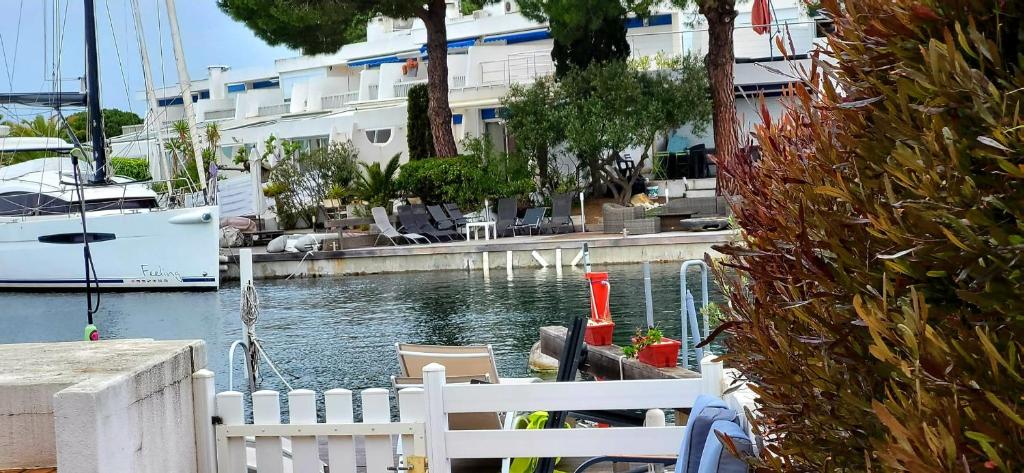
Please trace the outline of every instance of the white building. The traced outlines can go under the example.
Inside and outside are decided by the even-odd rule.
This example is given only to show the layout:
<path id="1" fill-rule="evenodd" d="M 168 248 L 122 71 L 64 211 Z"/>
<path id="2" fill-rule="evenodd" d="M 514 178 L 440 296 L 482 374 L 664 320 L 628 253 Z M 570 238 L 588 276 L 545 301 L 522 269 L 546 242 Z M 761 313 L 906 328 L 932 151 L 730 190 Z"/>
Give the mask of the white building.
<path id="1" fill-rule="evenodd" d="M 329 142 L 351 140 L 359 150 L 361 161 L 385 161 L 397 153 L 406 154 L 406 96 L 411 86 L 426 82 L 426 31 L 421 21 L 376 17 L 368 23 L 366 42 L 347 45 L 335 54 L 286 58 L 263 70 L 235 70 L 225 66 L 210 66 L 208 78 L 192 81 L 196 118 L 201 123 L 218 123 L 222 135 L 221 160 L 224 165 L 239 147 L 261 149 L 267 136 L 300 141 L 310 147 L 326 146 Z M 468 136 L 489 136 L 501 150 L 508 144 L 499 111 L 500 103 L 512 83 L 527 83 L 554 71 L 551 55 L 552 42 L 547 26 L 524 18 L 514 0 L 491 4 L 469 15 L 459 15 L 457 4 L 450 1 L 447 23 L 450 98 L 456 142 Z M 817 25 L 807 15 L 799 0 L 775 0 L 773 11 L 774 24 L 769 34 L 758 35 L 749 27 L 751 2 L 739 5 L 740 13 L 736 21 L 735 39 L 737 111 L 748 127 L 754 122 L 758 94 L 765 93 L 771 110 L 778 111 L 781 87 L 794 81 L 800 69 L 808 66 L 807 53 L 815 46 Z M 659 6 L 648 19 L 630 18 L 627 35 L 633 56 L 704 54 L 708 43 L 707 28 L 700 14 Z M 142 125 L 125 128 L 125 135 L 111 139 L 116 156 L 150 156 L 154 176 L 158 176 L 156 140 Z M 170 87 L 157 90 L 159 109 L 151 112 L 148 122 L 163 124 L 165 136 L 170 136 L 169 124 L 184 117 L 179 88 Z M 791 48 L 792 61 L 782 58 L 774 39 L 779 38 Z M 690 136 L 691 143 L 714 144 L 710 129 L 703 136 Z"/>

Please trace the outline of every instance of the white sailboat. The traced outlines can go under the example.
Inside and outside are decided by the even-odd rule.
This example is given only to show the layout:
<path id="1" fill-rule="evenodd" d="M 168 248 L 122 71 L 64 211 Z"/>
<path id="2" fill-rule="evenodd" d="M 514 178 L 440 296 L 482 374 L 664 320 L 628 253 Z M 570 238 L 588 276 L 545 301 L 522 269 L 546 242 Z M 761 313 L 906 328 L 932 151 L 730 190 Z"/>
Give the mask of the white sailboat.
<path id="1" fill-rule="evenodd" d="M 0 168 L 0 290 L 86 290 L 90 285 L 101 290 L 215 290 L 219 283 L 219 219 L 217 206 L 162 208 L 150 185 L 115 176 L 107 177 L 107 159 L 101 119 L 91 119 L 92 161 L 86 159 L 83 148 L 57 138 L 32 138 L 6 137 L 6 130 L 0 130 L 0 153 L 41 152 L 55 155 Z M 93 0 L 85 0 L 87 93 L 21 94 L 0 94 L 0 101 L 6 103 L 60 108 L 66 106 L 87 106 L 91 117 L 101 117 L 99 97 Z"/>

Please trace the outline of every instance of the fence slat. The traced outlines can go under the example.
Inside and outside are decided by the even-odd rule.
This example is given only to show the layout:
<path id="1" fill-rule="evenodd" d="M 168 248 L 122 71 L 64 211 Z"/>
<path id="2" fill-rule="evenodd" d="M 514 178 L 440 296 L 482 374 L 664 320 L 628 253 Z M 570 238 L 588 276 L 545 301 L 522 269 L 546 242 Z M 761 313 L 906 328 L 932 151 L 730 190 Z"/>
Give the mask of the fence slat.
<path id="1" fill-rule="evenodd" d="M 193 398 L 193 406 L 197 461 L 197 473 L 216 473 L 216 456 L 214 428 L 212 418 L 215 414 L 215 392 L 214 373 L 206 369 L 201 369 L 192 374 Z"/>
<path id="2" fill-rule="evenodd" d="M 365 441 L 366 469 L 367 473 L 389 473 L 388 468 L 394 466 L 394 460 L 391 440 L 391 436 L 366 436 Z M 363 422 L 376 423 L 389 423 L 391 419 L 390 410 L 390 397 L 387 389 L 373 388 L 361 391 Z"/>
<path id="3" fill-rule="evenodd" d="M 422 388 L 407 388 L 399 391 L 398 396 L 400 422 L 404 423 L 411 422 L 423 422 L 425 418 L 424 392 Z M 400 466 L 405 466 L 406 464 L 404 457 L 410 455 L 425 456 L 425 446 L 416 441 L 412 435 L 402 435 L 400 446 L 402 447 L 401 451 Z"/>
<path id="4" fill-rule="evenodd" d="M 497 430 L 465 431 L 448 431 L 444 437 L 448 457 L 453 458 L 555 457 L 588 457 L 606 455 L 645 455 L 676 456 L 683 438 L 685 427 L 668 427 L 656 428 L 630 427 L 628 428 L 524 430 L 505 431 Z"/>
<path id="5" fill-rule="evenodd" d="M 348 436 L 328 436 L 328 458 L 329 470 L 333 473 L 356 473 L 356 463 L 355 448 L 353 438 Z M 353 408 L 351 391 L 344 389 L 332 389 L 324 392 L 326 415 L 326 422 L 338 424 L 345 423 L 353 423 Z"/>
<path id="6" fill-rule="evenodd" d="M 217 444 L 217 473 L 247 473 L 245 444 L 243 438 L 230 438 Z M 244 425 L 244 401 L 242 392 L 227 391 L 216 394 L 216 414 L 221 418 L 223 425 Z"/>
<path id="7" fill-rule="evenodd" d="M 445 434 L 449 428 L 447 415 L 444 410 L 445 402 L 445 376 L 445 367 L 437 363 L 432 363 L 423 368 L 423 373 L 425 396 L 425 420 L 426 434 L 428 441 L 428 463 L 431 473 L 451 473 L 451 463 L 446 450 Z"/>
<path id="8" fill-rule="evenodd" d="M 256 456 L 257 468 L 260 473 L 283 473 L 283 466 L 282 443 L 280 437 L 256 437 Z M 278 391 L 262 390 L 255 392 L 252 396 L 254 425 L 266 424 L 275 425 L 280 424 L 280 401 Z"/>
<path id="9" fill-rule="evenodd" d="M 311 436 L 291 436 L 293 471 L 298 472 L 322 472 L 323 470 L 319 457 L 316 436 Z M 314 390 L 298 389 L 288 392 L 289 414 L 289 424 L 317 424 L 315 396 Z"/>
<path id="10" fill-rule="evenodd" d="M 564 410 L 582 410 L 643 409 L 673 407 L 690 407 L 698 395 L 703 392 L 705 383 L 701 378 L 668 380 L 641 380 L 565 383 L 539 383 L 508 385 L 504 384 L 481 385 L 461 384 L 449 384 L 444 387 L 444 411 L 448 413 L 475 412 L 501 412 L 514 411 L 527 412 L 539 410 L 559 411 Z"/>
<path id="11" fill-rule="evenodd" d="M 712 361 L 717 358 L 709 352 L 705 352 L 708 354 L 700 361 L 701 369 L 701 379 L 704 381 L 703 392 L 716 397 L 721 397 L 723 393 L 724 367 L 722 361 Z"/>

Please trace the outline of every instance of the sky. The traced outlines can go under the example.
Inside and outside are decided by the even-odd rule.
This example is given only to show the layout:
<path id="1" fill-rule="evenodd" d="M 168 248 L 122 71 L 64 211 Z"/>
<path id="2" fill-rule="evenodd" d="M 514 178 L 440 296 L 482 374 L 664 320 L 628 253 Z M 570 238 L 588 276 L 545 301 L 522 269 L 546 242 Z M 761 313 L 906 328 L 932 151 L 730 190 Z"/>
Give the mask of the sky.
<path id="1" fill-rule="evenodd" d="M 47 92 L 56 90 L 52 79 L 55 55 L 60 57 L 61 91 L 79 91 L 80 85 L 77 78 L 84 75 L 84 43 L 83 0 L 0 0 L 0 12 L 4 17 L 0 25 L 0 92 Z M 177 0 L 176 5 L 183 46 L 190 75 L 194 79 L 206 78 L 208 65 L 226 65 L 235 69 L 272 68 L 275 59 L 297 56 L 299 52 L 283 47 L 271 47 L 255 36 L 242 24 L 234 21 L 216 7 L 216 0 Z M 96 14 L 102 107 L 130 110 L 144 117 L 146 107 L 144 93 L 145 87 L 130 0 L 96 0 Z M 143 27 L 156 87 L 178 83 L 164 0 L 138 0 L 142 11 Z M 5 120 L 29 118 L 40 110 L 0 106 L 0 113 Z M 59 6 L 60 24 L 54 25 L 54 4 Z M 62 43 L 55 30 L 64 32 Z"/>

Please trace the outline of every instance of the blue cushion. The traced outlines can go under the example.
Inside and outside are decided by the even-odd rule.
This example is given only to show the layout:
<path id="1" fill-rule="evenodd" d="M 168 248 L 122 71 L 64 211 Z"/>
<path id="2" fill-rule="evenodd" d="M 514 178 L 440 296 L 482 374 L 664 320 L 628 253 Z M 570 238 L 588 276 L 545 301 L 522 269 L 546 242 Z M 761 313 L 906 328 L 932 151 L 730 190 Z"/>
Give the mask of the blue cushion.
<path id="1" fill-rule="evenodd" d="M 736 412 L 731 409 L 719 398 L 702 394 L 697 397 L 688 419 L 682 444 L 680 448 L 679 459 L 676 464 L 675 473 L 697 473 L 699 468 L 702 455 L 712 424 L 716 421 L 722 420 L 736 422 L 738 418 Z"/>
<path id="2" fill-rule="evenodd" d="M 745 430 L 740 427 L 736 422 L 720 420 L 713 423 L 711 427 L 711 432 L 706 441 L 699 467 L 698 473 L 745 473 L 749 470 L 747 463 L 733 455 L 722 443 L 715 432 L 719 432 L 724 435 L 729 437 L 742 457 L 748 455 L 753 455 L 753 445 Z"/>

